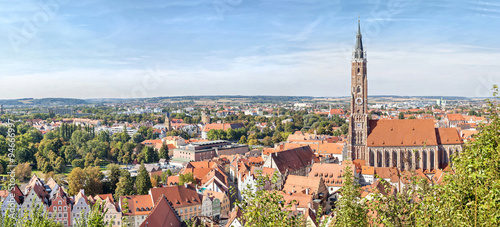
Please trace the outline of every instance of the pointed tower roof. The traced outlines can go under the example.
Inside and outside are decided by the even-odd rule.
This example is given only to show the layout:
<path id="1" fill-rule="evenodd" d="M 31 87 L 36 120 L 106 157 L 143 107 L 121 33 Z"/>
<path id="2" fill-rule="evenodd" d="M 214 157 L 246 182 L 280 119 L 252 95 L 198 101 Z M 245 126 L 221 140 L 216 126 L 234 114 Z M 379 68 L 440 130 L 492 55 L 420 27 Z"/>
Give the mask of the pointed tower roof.
<path id="1" fill-rule="evenodd" d="M 358 20 L 358 31 L 356 37 L 356 43 L 354 51 L 354 58 L 364 58 L 364 54 L 362 42 L 362 38 L 360 26 L 360 20 Z"/>

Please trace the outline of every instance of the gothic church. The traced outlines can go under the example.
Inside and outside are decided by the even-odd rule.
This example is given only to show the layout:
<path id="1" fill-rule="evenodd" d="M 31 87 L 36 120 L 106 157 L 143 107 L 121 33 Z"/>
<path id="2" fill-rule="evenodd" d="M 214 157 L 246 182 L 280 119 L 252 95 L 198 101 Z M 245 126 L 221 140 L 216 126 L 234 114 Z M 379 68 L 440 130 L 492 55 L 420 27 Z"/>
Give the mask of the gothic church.
<path id="1" fill-rule="evenodd" d="M 363 47 L 360 25 L 358 20 L 358 31 L 356 37 L 356 42 L 352 57 L 351 68 L 351 113 L 349 119 L 348 149 L 352 160 L 360 159 L 365 160 L 367 165 L 377 167 L 397 167 L 403 170 L 420 169 L 426 172 L 431 172 L 437 168 L 441 168 L 450 161 L 450 156 L 454 153 L 461 151 L 463 142 L 457 130 L 453 128 L 435 128 L 433 119 L 373 120 L 369 120 L 368 100 L 367 63 L 366 52 Z"/>

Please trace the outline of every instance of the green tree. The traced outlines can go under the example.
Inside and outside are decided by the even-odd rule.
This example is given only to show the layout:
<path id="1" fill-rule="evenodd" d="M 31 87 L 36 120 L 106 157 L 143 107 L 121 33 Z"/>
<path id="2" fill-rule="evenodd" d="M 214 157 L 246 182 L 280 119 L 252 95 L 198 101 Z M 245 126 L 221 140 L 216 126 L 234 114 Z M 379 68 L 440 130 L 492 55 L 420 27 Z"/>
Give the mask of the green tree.
<path id="1" fill-rule="evenodd" d="M 169 160 L 169 158 L 170 158 L 168 154 L 169 152 L 168 146 L 167 144 L 163 144 L 160 149 L 159 152 L 159 158 L 161 159 L 165 159 Z"/>
<path id="2" fill-rule="evenodd" d="M 116 164 L 109 164 L 107 167 L 108 173 L 109 171 L 108 177 L 111 187 L 111 191 L 113 192 L 116 190 L 117 184 L 119 181 L 121 173 L 120 168 L 120 166 Z"/>
<path id="3" fill-rule="evenodd" d="M 66 162 L 71 163 L 72 163 L 72 162 L 75 158 L 77 153 L 75 148 L 73 147 L 75 146 L 69 145 L 71 146 L 66 146 L 64 150 L 64 153 Z"/>
<path id="4" fill-rule="evenodd" d="M 463 151 L 454 154 L 452 158 L 452 167 L 455 173 L 445 177 L 444 183 L 435 187 L 435 191 L 423 199 L 423 203 L 429 204 L 417 214 L 417 225 L 423 225 L 432 221 L 431 225 L 440 226 L 500 226 L 500 148 L 500 119 L 499 115 L 500 105 L 492 102 L 488 100 L 491 119 L 489 124 L 480 126 L 480 132 L 475 135 L 475 140 L 465 145 Z M 493 89 L 493 95 L 498 102 L 498 87 L 495 85 Z M 430 214 L 427 221 L 419 217 L 426 214 Z"/>
<path id="5" fill-rule="evenodd" d="M 84 184 L 85 194 L 88 195 L 94 196 L 101 193 L 102 193 L 103 189 L 102 178 L 103 180 L 103 175 L 101 172 L 99 167 L 87 167 L 84 169 L 85 177 L 85 186 Z"/>
<path id="6" fill-rule="evenodd" d="M 400 112 L 398 118 L 399 119 L 405 119 L 404 114 L 403 112 Z"/>
<path id="7" fill-rule="evenodd" d="M 136 185 L 137 193 L 140 195 L 146 195 L 151 187 L 151 182 L 149 174 L 144 165 L 144 163 L 142 163 L 138 171 L 138 174 L 136 180 Z"/>
<path id="8" fill-rule="evenodd" d="M 83 159 L 76 159 L 71 162 L 71 163 L 73 167 L 78 167 L 83 168 L 85 167 L 85 163 Z"/>
<path id="9" fill-rule="evenodd" d="M 243 215 L 242 218 L 244 220 L 245 226 L 282 227 L 292 227 L 305 226 L 304 220 L 301 216 L 293 215 L 291 211 L 293 201 L 285 201 L 282 192 L 277 190 L 267 191 L 269 190 L 252 190 L 250 187 L 245 189 L 241 189 L 244 200 L 235 202 L 236 209 L 240 209 Z M 257 179 L 257 187 L 263 187 L 269 179 L 260 175 Z M 276 174 L 271 178 L 272 183 L 276 183 L 278 178 Z"/>
<path id="10" fill-rule="evenodd" d="M 244 135 L 243 134 L 240 138 L 239 143 L 242 144 L 246 144 L 247 140 L 246 142 L 246 136 Z"/>
<path id="11" fill-rule="evenodd" d="M 344 170 L 343 181 L 343 185 L 341 189 L 341 193 L 342 197 L 340 198 L 336 206 L 335 213 L 335 226 L 368 226 L 367 213 L 364 204 L 360 200 L 360 186 L 355 179 L 353 172 L 351 168 L 351 165 L 347 164 Z"/>
<path id="12" fill-rule="evenodd" d="M 88 167 L 93 165 L 95 161 L 95 158 L 93 154 L 91 153 L 87 153 L 87 155 L 85 157 L 85 167 Z"/>
<path id="13" fill-rule="evenodd" d="M 63 173 L 65 171 L 66 165 L 64 159 L 61 157 L 57 157 L 56 162 L 55 160 L 54 171 L 56 173 Z"/>
<path id="14" fill-rule="evenodd" d="M 179 177 L 179 185 L 184 185 L 186 183 L 191 183 L 196 184 L 196 180 L 193 175 L 192 173 L 187 173 L 185 174 L 180 174 Z"/>
<path id="15" fill-rule="evenodd" d="M 264 137 L 263 141 L 262 141 L 265 146 L 271 146 L 273 144 L 272 140 L 270 136 L 265 136 L 267 137 Z"/>
<path id="16" fill-rule="evenodd" d="M 83 169 L 79 167 L 76 167 L 72 169 L 72 170 L 68 175 L 68 194 L 71 196 L 76 195 L 80 190 L 84 188 L 85 180 L 85 173 Z"/>
<path id="17" fill-rule="evenodd" d="M 129 172 L 126 170 L 122 170 L 120 179 L 116 186 L 114 197 L 115 197 L 115 201 L 119 201 L 120 196 L 133 195 L 134 193 L 134 186 L 133 188 L 134 183 L 131 177 Z"/>
<path id="18" fill-rule="evenodd" d="M 104 219 L 108 211 L 109 210 L 105 208 L 105 201 L 99 201 L 92 205 L 89 213 L 85 215 L 83 212 L 81 212 L 82 218 L 74 219 L 77 221 L 73 224 L 77 227 L 103 227 L 107 226 L 112 227 L 112 223 L 117 220 L 111 220 L 108 224 Z"/>
<path id="19" fill-rule="evenodd" d="M 15 175 L 18 180 L 22 182 L 23 181 L 27 179 L 30 179 L 31 175 L 32 169 L 29 163 L 22 163 L 24 164 L 19 164 L 15 169 Z"/>
<path id="20" fill-rule="evenodd" d="M 283 138 L 281 134 L 282 133 L 277 132 L 275 132 L 272 138 L 272 142 L 275 143 L 279 143 L 285 140 Z"/>

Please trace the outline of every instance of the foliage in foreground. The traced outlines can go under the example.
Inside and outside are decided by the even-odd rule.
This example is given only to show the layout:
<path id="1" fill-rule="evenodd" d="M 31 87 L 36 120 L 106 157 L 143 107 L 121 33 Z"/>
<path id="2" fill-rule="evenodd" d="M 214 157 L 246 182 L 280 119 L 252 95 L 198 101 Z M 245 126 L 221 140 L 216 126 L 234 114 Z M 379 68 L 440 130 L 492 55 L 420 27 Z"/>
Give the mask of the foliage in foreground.
<path id="1" fill-rule="evenodd" d="M 259 189 L 254 192 L 250 188 L 244 189 L 242 193 L 244 198 L 242 201 L 236 201 L 234 206 L 238 206 L 241 210 L 243 214 L 242 218 L 245 226 L 260 227 L 277 227 L 281 226 L 286 227 L 304 226 L 304 220 L 301 216 L 293 215 L 291 211 L 287 210 L 293 207 L 291 203 L 287 204 L 280 192 L 276 190 L 258 190 L 261 188 L 271 179 L 260 175 L 257 179 L 257 183 L 256 187 Z M 277 175 L 274 175 L 270 181 L 274 183 L 277 182 Z"/>
<path id="2" fill-rule="evenodd" d="M 24 212 L 24 216 L 20 217 L 18 210 L 11 214 L 9 209 L 3 217 L 0 213 L 0 227 L 63 227 L 63 225 L 54 221 L 54 218 L 48 218 L 48 213 L 41 205 L 37 205 L 29 212 Z M 73 225 L 77 227 L 105 227 L 107 226 L 112 227 L 111 223 L 106 223 L 104 220 L 105 214 L 107 213 L 107 209 L 104 209 L 104 201 L 100 202 L 93 205 L 88 215 L 87 216 L 81 215 L 83 218 L 77 220 Z"/>

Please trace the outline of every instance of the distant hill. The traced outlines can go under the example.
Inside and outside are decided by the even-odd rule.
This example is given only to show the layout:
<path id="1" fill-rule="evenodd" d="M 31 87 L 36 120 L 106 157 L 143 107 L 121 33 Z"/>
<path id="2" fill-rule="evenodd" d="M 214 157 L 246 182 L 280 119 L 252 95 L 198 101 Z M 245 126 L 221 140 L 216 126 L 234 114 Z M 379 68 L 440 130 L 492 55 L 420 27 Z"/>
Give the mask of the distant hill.
<path id="1" fill-rule="evenodd" d="M 14 105 L 18 106 L 27 105 L 50 106 L 63 105 L 74 105 L 87 104 L 89 103 L 85 100 L 81 99 L 61 98 L 48 98 L 36 99 L 30 98 L 26 98 L 24 99 L 11 99 L 1 100 L 0 98 L 0 104 L 7 105 Z"/>

